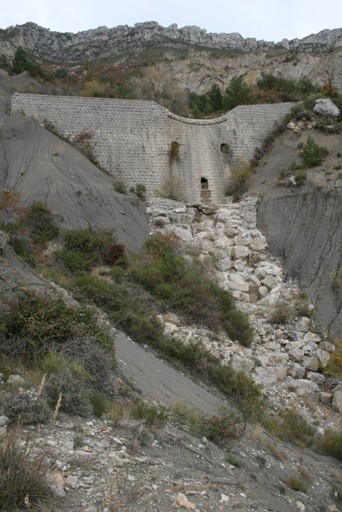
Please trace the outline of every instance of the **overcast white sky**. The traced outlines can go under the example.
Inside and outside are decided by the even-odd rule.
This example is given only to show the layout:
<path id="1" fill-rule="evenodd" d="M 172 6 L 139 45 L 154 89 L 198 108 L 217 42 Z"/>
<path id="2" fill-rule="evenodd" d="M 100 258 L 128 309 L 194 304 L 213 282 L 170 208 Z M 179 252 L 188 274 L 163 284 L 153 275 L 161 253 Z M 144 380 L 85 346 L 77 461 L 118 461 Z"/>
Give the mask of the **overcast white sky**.
<path id="1" fill-rule="evenodd" d="M 77 32 L 103 26 L 110 28 L 120 25 L 133 26 L 136 22 L 155 21 L 166 27 L 175 22 L 180 27 L 188 25 L 196 25 L 210 32 L 239 33 L 244 37 L 251 37 L 277 42 L 285 38 L 292 39 L 296 37 L 300 38 L 320 31 L 326 28 L 332 29 L 342 27 L 342 0 L 331 0 L 326 4 L 320 0 L 173 0 L 167 3 L 160 0 L 31 0 L 16 0 L 14 4 L 4 1 L 0 11 L 0 28 L 6 28 L 11 25 L 21 24 L 32 21 L 43 27 L 60 32 Z"/>

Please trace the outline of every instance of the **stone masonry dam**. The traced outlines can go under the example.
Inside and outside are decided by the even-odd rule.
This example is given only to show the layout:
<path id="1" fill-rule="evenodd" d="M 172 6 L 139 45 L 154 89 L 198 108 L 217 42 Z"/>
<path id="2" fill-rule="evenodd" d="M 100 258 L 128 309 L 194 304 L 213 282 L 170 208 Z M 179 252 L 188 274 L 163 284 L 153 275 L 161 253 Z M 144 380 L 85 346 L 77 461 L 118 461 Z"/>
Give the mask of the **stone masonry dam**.
<path id="1" fill-rule="evenodd" d="M 281 123 L 292 107 L 292 103 L 239 106 L 219 118 L 208 120 L 189 119 L 178 116 L 152 101 L 110 99 L 28 94 L 15 94 L 12 98 L 12 112 L 20 112 L 42 124 L 47 121 L 52 124 L 57 131 L 71 140 L 83 133 L 92 134 L 91 143 L 100 165 L 115 177 L 123 180 L 127 188 L 133 187 L 138 183 L 145 184 L 148 195 L 154 195 L 169 176 L 176 176 L 183 181 L 186 201 L 197 203 L 204 202 L 223 203 L 231 159 L 228 154 L 250 161 L 255 151 L 273 131 L 276 123 Z M 177 149 L 177 157 L 171 162 L 170 153 L 173 142 Z"/>

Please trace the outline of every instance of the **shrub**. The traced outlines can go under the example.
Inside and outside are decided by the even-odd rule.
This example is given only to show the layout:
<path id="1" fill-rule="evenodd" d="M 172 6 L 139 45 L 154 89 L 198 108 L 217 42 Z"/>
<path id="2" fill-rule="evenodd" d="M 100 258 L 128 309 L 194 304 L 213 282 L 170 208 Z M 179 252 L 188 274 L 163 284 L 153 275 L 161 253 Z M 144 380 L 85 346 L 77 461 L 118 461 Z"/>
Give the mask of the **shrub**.
<path id="1" fill-rule="evenodd" d="M 29 209 L 27 217 L 27 221 L 30 228 L 36 240 L 43 244 L 57 236 L 59 232 L 59 229 L 56 223 L 55 217 L 52 213 L 52 209 L 46 205 L 40 202 L 34 202 L 32 206 Z"/>
<path id="2" fill-rule="evenodd" d="M 150 290 L 154 290 L 159 285 L 163 284 L 163 278 L 162 269 L 158 266 L 155 265 L 143 266 L 134 265 L 128 269 L 130 273 L 134 276 L 134 278 L 146 288 Z"/>
<path id="3" fill-rule="evenodd" d="M 236 309 L 232 309 L 229 313 L 225 315 L 225 318 L 222 323 L 224 328 L 229 335 L 233 341 L 238 339 L 243 346 L 248 347 L 250 346 L 253 340 L 253 330 L 250 324 L 247 316 L 241 311 Z"/>
<path id="4" fill-rule="evenodd" d="M 74 283 L 76 287 L 83 288 L 88 288 L 88 296 L 91 296 L 93 291 L 96 293 L 103 293 L 105 294 L 109 292 L 111 288 L 109 283 L 103 279 L 95 276 L 87 274 L 81 274 L 75 278 Z"/>
<path id="5" fill-rule="evenodd" d="M 332 277 L 332 281 L 333 289 L 334 293 L 337 294 L 339 293 L 339 290 L 342 286 L 342 269 L 338 269 Z"/>
<path id="6" fill-rule="evenodd" d="M 178 161 L 180 160 L 179 151 L 180 145 L 177 141 L 173 141 L 171 144 L 170 150 L 169 153 L 169 159 L 170 163 L 175 162 L 173 161 Z"/>
<path id="7" fill-rule="evenodd" d="M 226 191 L 226 195 L 232 195 L 234 201 L 239 200 L 244 192 L 248 191 L 248 183 L 253 173 L 252 169 L 247 162 L 237 157 L 233 159 L 233 163 L 231 167 Z"/>
<path id="8" fill-rule="evenodd" d="M 276 324 L 286 324 L 292 320 L 294 318 L 295 314 L 294 308 L 290 306 L 287 302 L 279 301 L 278 301 L 275 306 L 271 314 L 269 319 L 271 323 Z"/>
<path id="9" fill-rule="evenodd" d="M 67 230 L 64 234 L 65 246 L 60 253 L 60 256 L 65 265 L 71 270 L 77 272 L 85 272 L 95 265 L 103 262 L 105 255 L 109 249 L 109 247 L 113 245 L 115 240 L 112 234 L 107 229 L 95 229 L 90 226 L 85 229 Z"/>
<path id="10" fill-rule="evenodd" d="M 115 282 L 120 283 L 121 283 L 125 274 L 125 270 L 120 266 L 113 266 L 110 271 L 110 275 L 114 280 Z"/>
<path id="11" fill-rule="evenodd" d="M 200 429 L 202 434 L 206 436 L 207 438 L 216 442 L 222 442 L 225 438 L 237 439 L 242 436 L 245 428 L 245 424 L 240 416 L 235 413 L 231 410 L 226 409 L 222 409 L 219 416 L 208 417 L 203 421 Z"/>
<path id="12" fill-rule="evenodd" d="M 65 246 L 71 250 L 78 250 L 87 253 L 96 253 L 103 254 L 108 247 L 115 241 L 111 232 L 106 229 L 95 229 L 91 226 L 87 226 L 89 227 L 84 229 L 67 230 L 64 234 Z"/>
<path id="13" fill-rule="evenodd" d="M 56 404 L 61 394 L 61 398 L 60 410 L 66 413 L 75 414 L 81 416 L 88 416 L 92 410 L 87 391 L 84 386 L 84 383 L 74 377 L 69 369 L 58 372 L 57 374 L 53 374 L 45 386 L 45 391 L 48 398 L 48 401 L 51 407 L 55 407 Z"/>
<path id="14" fill-rule="evenodd" d="M 44 423 L 52 417 L 52 411 L 48 406 L 46 401 L 42 396 L 38 396 L 38 392 L 33 388 L 23 389 L 24 388 L 19 388 L 18 392 L 6 394 L 2 399 L 3 413 L 11 420 L 9 421 L 23 424 L 32 423 Z"/>
<path id="15" fill-rule="evenodd" d="M 325 373 L 329 375 L 333 375 L 337 377 L 342 378 L 342 341 L 338 338 L 334 338 L 335 351 L 331 352 L 329 360 L 325 368 Z"/>
<path id="16" fill-rule="evenodd" d="M 158 196 L 168 199 L 176 201 L 184 202 L 186 201 L 185 192 L 185 183 L 179 176 L 173 175 L 164 179 L 164 180 L 159 190 L 156 192 Z"/>
<path id="17" fill-rule="evenodd" d="M 290 488 L 298 492 L 301 492 L 306 493 L 308 489 L 308 487 L 306 483 L 302 480 L 296 477 L 292 477 L 294 476 L 287 478 L 287 482 Z"/>
<path id="18" fill-rule="evenodd" d="M 173 418 L 179 426 L 186 425 L 188 426 L 193 434 L 200 436 L 204 436 L 213 441 L 219 444 L 225 443 L 229 439 L 237 439 L 241 437 L 245 428 L 245 423 L 240 415 L 231 410 L 223 408 L 219 411 L 219 415 L 215 416 L 206 415 L 195 408 L 189 408 L 184 402 L 177 402 L 172 408 Z"/>
<path id="19" fill-rule="evenodd" d="M 104 260 L 109 266 L 118 265 L 125 266 L 126 262 L 125 251 L 125 246 L 116 242 L 114 242 L 108 249 L 104 256 Z"/>
<path id="20" fill-rule="evenodd" d="M 322 164 L 323 160 L 322 154 L 319 146 L 314 140 L 311 136 L 309 136 L 306 143 L 303 147 L 303 164 L 309 168 L 320 165 Z"/>
<path id="21" fill-rule="evenodd" d="M 138 197 L 141 201 L 145 201 L 146 199 L 146 187 L 145 185 L 141 183 L 137 183 L 135 188 L 135 192 Z"/>
<path id="22" fill-rule="evenodd" d="M 51 503 L 52 493 L 48 485 L 47 480 L 48 468 L 42 453 L 32 456 L 31 450 L 28 447 L 28 438 L 24 447 L 21 446 L 18 432 L 15 430 L 6 436 L 0 439 L 0 508 L 4 511 L 22 510 L 24 508 L 38 507 Z"/>
<path id="23" fill-rule="evenodd" d="M 9 191 L 5 189 L 0 189 L 0 225 L 2 229 L 6 227 L 10 222 L 19 224 L 25 221 L 27 214 L 27 209 L 20 204 L 23 198 L 21 193 L 13 191 Z"/>
<path id="24" fill-rule="evenodd" d="M 156 286 L 154 292 L 155 290 L 156 295 L 161 297 L 163 299 L 169 299 L 172 297 L 173 293 L 172 287 L 170 284 L 164 283 L 162 283 L 157 286 Z"/>
<path id="25" fill-rule="evenodd" d="M 100 417 L 106 412 L 107 408 L 107 402 L 105 396 L 97 390 L 94 390 L 89 392 L 89 400 L 92 407 L 93 413 L 98 417 Z"/>
<path id="26" fill-rule="evenodd" d="M 77 361 L 80 366 L 87 374 L 87 378 L 90 378 L 92 387 L 104 392 L 108 386 L 113 366 L 103 347 L 98 344 L 95 337 L 88 335 L 84 336 L 69 340 L 60 347 L 60 353 L 70 361 Z M 114 340 L 111 339 L 112 350 L 114 351 Z"/>
<path id="27" fill-rule="evenodd" d="M 94 133 L 89 131 L 84 130 L 75 136 L 71 142 L 73 146 L 79 150 L 82 154 L 88 158 L 90 162 L 97 166 L 99 165 L 97 157 L 95 154 L 95 147 L 96 143 L 92 145 L 92 140 L 94 136 Z"/>
<path id="28" fill-rule="evenodd" d="M 41 296 L 32 292 L 23 292 L 18 294 L 15 300 L 9 302 L 8 307 L 3 311 L 2 318 L 0 342 L 0 348 L 3 353 L 10 353 L 19 357 L 25 357 L 25 361 L 32 361 L 45 354 L 53 347 L 66 343 L 71 339 L 88 335 L 92 336 L 94 341 L 99 344 L 114 361 L 113 341 L 106 327 L 99 324 L 96 316 L 90 307 L 70 307 L 60 298 L 56 299 L 48 295 Z"/>
<path id="29" fill-rule="evenodd" d="M 119 178 L 114 178 L 114 189 L 118 192 L 122 194 L 127 194 L 127 189 L 123 179 Z"/>
<path id="30" fill-rule="evenodd" d="M 310 446 L 313 441 L 315 433 L 315 428 L 308 424 L 304 417 L 300 415 L 300 414 L 293 410 L 290 410 L 282 414 L 283 420 L 281 427 L 281 437 L 293 442 L 298 442 L 305 446 Z"/>
<path id="31" fill-rule="evenodd" d="M 323 437 L 321 441 L 321 447 L 324 453 L 337 459 L 342 461 L 342 432 L 335 432 L 330 430 L 326 430 Z"/>

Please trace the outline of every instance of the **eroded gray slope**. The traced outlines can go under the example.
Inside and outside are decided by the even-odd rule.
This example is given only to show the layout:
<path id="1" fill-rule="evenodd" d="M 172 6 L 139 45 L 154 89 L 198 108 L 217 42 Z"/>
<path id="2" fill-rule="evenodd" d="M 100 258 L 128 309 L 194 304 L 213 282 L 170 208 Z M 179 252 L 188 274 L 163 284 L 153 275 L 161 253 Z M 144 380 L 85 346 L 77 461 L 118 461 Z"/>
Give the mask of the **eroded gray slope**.
<path id="1" fill-rule="evenodd" d="M 317 131 L 303 133 L 297 136 L 286 133 L 277 141 L 267 158 L 257 170 L 253 185 L 254 192 L 259 194 L 260 200 L 258 211 L 258 226 L 267 236 L 270 252 L 281 261 L 289 277 L 298 280 L 300 287 L 308 292 L 316 307 L 316 317 L 320 324 L 337 335 L 342 336 L 341 291 L 333 288 L 333 277 L 342 266 L 342 180 L 341 171 L 336 169 L 337 155 L 341 148 L 341 135 L 326 136 Z M 295 159 L 300 160 L 298 144 L 306 141 L 310 133 L 319 144 L 329 147 L 329 156 L 322 166 L 308 171 L 308 180 L 303 186 L 278 187 L 275 183 L 280 168 L 286 167 Z"/>
<path id="2" fill-rule="evenodd" d="M 23 201 L 26 206 L 30 205 L 35 201 L 41 201 L 53 207 L 53 212 L 60 216 L 62 228 L 85 228 L 90 224 L 94 226 L 107 226 L 115 229 L 119 241 L 132 249 L 138 248 L 148 235 L 149 227 L 144 205 L 138 200 L 124 196 L 115 192 L 112 179 L 88 161 L 83 155 L 32 120 L 16 113 L 6 118 L 0 130 L 0 187 L 21 192 L 24 197 Z"/>

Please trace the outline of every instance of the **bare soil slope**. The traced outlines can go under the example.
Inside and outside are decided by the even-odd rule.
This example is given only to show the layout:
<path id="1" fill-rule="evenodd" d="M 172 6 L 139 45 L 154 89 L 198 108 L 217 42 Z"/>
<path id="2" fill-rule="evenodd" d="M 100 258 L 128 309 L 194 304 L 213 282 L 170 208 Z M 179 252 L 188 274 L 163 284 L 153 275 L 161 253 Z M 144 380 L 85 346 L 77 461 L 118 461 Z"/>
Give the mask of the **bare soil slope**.
<path id="1" fill-rule="evenodd" d="M 78 151 L 33 121 L 20 114 L 7 115 L 10 94 L 14 92 L 15 83 L 11 82 L 5 73 L 0 73 L 0 187 L 21 192 L 25 206 L 29 206 L 35 201 L 40 201 L 53 208 L 53 213 L 58 215 L 62 228 L 83 228 L 90 225 L 114 228 L 119 241 L 131 249 L 137 249 L 148 235 L 149 225 L 144 204 L 136 198 L 119 194 L 114 190 L 113 179 L 95 166 Z"/>
<path id="2" fill-rule="evenodd" d="M 315 305 L 317 320 L 323 327 L 329 329 L 338 336 L 342 336 L 342 300 L 341 291 L 333 286 L 333 279 L 341 268 L 342 240 L 342 205 L 341 201 L 342 173 L 339 168 L 342 158 L 337 156 L 341 150 L 341 135 L 334 134 L 326 135 L 318 131 L 306 130 L 298 134 L 287 131 L 275 143 L 256 171 L 250 192 L 260 197 L 258 212 L 258 226 L 267 237 L 271 253 L 280 260 L 289 277 L 298 280 L 300 287 L 308 292 Z M 300 161 L 299 144 L 306 142 L 310 134 L 320 146 L 327 146 L 329 153 L 322 165 L 309 170 L 306 182 L 302 185 L 277 186 L 276 182 L 281 168 L 287 168 L 293 160 Z"/>

